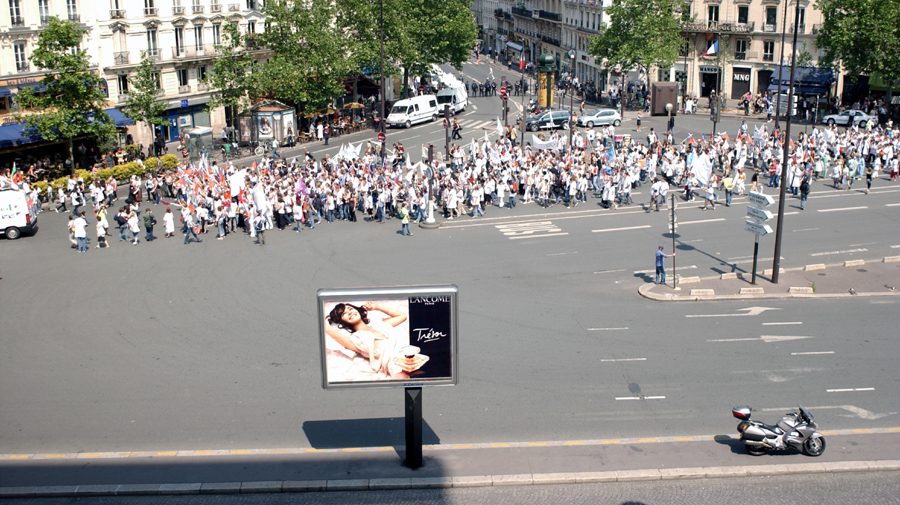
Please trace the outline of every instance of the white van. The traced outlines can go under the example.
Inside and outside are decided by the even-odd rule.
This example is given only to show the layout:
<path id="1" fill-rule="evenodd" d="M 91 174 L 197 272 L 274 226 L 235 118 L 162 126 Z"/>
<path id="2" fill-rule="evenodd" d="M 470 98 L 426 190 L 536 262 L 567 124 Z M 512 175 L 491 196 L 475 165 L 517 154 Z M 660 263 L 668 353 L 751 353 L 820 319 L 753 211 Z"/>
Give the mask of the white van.
<path id="1" fill-rule="evenodd" d="M 436 120 L 439 114 L 437 103 L 437 98 L 433 95 L 421 95 L 415 97 L 398 101 L 393 106 L 387 118 L 387 126 L 392 127 L 408 127 L 419 123 Z"/>
<path id="2" fill-rule="evenodd" d="M 0 233 L 4 234 L 8 240 L 14 240 L 19 238 L 22 233 L 31 233 L 35 230 L 37 222 L 37 217 L 33 212 L 31 199 L 28 193 L 17 188 L 0 189 Z"/>
<path id="3" fill-rule="evenodd" d="M 437 99 L 440 110 L 442 111 L 445 104 L 449 104 L 451 112 L 454 114 L 465 111 L 468 105 L 467 94 L 464 85 L 461 85 L 456 87 L 450 87 L 440 90 L 437 94 Z"/>

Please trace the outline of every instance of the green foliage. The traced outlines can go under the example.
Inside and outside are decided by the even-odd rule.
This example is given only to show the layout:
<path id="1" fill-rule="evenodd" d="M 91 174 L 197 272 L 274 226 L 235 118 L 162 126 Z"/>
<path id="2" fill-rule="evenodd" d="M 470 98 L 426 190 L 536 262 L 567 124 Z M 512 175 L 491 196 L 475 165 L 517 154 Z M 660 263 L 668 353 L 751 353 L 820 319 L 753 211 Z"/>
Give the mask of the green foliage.
<path id="1" fill-rule="evenodd" d="M 841 67 L 853 78 L 859 74 L 880 73 L 887 82 L 900 79 L 900 0 L 817 0 L 817 6 L 823 16 L 823 23 L 816 39 L 816 45 L 824 51 L 820 63 L 835 68 Z"/>
<path id="2" fill-rule="evenodd" d="M 69 140 L 78 135 L 87 134 L 102 138 L 115 135 L 115 124 L 103 110 L 108 100 L 101 88 L 102 80 L 100 76 L 89 71 L 90 61 L 86 51 L 80 48 L 84 32 L 74 22 L 51 16 L 47 26 L 40 30 L 37 42 L 30 58 L 36 68 L 45 69 L 45 76 L 40 83 L 47 89 L 39 95 L 31 88 L 23 89 L 16 98 L 21 109 L 16 115 L 16 121 L 25 121 L 27 128 L 49 141 Z M 23 109 L 31 109 L 34 114 L 22 115 Z"/>
<path id="3" fill-rule="evenodd" d="M 60 188 L 64 188 L 67 186 L 67 182 L 69 178 L 67 176 L 63 176 L 58 178 L 53 181 L 52 180 L 51 187 L 55 190 L 56 190 Z"/>
<path id="4" fill-rule="evenodd" d="M 202 81 L 218 92 L 212 94 L 207 106 L 210 111 L 220 106 L 239 108 L 247 105 L 247 95 L 249 83 L 249 71 L 253 65 L 253 59 L 251 55 L 244 51 L 243 40 L 239 26 L 232 21 L 223 25 L 221 32 L 221 40 L 222 44 L 215 47 L 220 56 L 216 58 L 211 70 Z"/>
<path id="5" fill-rule="evenodd" d="M 42 181 L 37 181 L 31 184 L 31 188 L 32 187 L 39 189 L 41 194 L 45 194 L 48 190 L 49 186 L 47 181 L 41 180 Z"/>
<path id="6" fill-rule="evenodd" d="M 142 59 L 140 65 L 135 69 L 135 73 L 129 76 L 129 88 L 125 104 L 122 108 L 124 113 L 135 121 L 145 121 L 152 130 L 152 125 L 161 125 L 167 122 L 162 116 L 166 110 L 166 104 L 157 100 L 159 93 L 159 87 L 158 74 L 154 75 L 157 71 L 155 61 L 147 57 L 146 52 L 142 51 Z"/>
<path id="7" fill-rule="evenodd" d="M 76 179 L 80 179 L 84 181 L 85 185 L 90 184 L 93 180 L 93 176 L 91 172 L 87 170 L 80 169 L 75 170 Z"/>
<path id="8" fill-rule="evenodd" d="M 157 162 L 157 158 L 155 157 L 150 157 L 144 160 L 144 166 L 146 167 L 147 171 L 152 171 L 156 170 Z"/>
<path id="9" fill-rule="evenodd" d="M 610 24 L 602 30 L 601 35 L 591 38 L 589 45 L 590 53 L 599 58 L 607 58 L 609 66 L 620 65 L 626 72 L 638 65 L 646 67 L 655 64 L 661 67 L 670 67 L 675 61 L 684 42 L 680 27 L 682 23 L 688 21 L 688 12 L 689 2 L 681 0 L 614 0 L 612 5 L 606 11 L 610 18 Z"/>
<path id="10" fill-rule="evenodd" d="M 171 154 L 165 154 L 161 159 L 165 170 L 171 170 L 176 168 L 178 164 L 178 159 L 175 155 Z"/>
<path id="11" fill-rule="evenodd" d="M 109 168 L 103 169 L 97 171 L 95 175 L 95 179 L 99 181 L 105 181 L 109 179 L 109 177 L 114 175 L 115 169 L 113 168 Z"/>

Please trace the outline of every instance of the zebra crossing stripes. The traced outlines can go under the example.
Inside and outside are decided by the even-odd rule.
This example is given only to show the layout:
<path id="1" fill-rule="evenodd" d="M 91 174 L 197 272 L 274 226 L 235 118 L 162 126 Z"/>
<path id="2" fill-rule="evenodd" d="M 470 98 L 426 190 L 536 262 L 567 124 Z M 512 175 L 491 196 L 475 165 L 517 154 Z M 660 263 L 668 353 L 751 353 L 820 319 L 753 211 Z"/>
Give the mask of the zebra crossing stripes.
<path id="1" fill-rule="evenodd" d="M 483 128 L 489 128 L 496 129 L 496 119 L 492 120 L 487 120 L 479 121 L 468 119 L 464 119 L 458 121 L 461 127 L 465 130 L 479 130 Z"/>
<path id="2" fill-rule="evenodd" d="M 531 222 L 497 225 L 494 226 L 511 240 L 530 238 L 550 237 L 568 235 L 568 233 L 564 232 L 550 221 L 536 221 Z"/>

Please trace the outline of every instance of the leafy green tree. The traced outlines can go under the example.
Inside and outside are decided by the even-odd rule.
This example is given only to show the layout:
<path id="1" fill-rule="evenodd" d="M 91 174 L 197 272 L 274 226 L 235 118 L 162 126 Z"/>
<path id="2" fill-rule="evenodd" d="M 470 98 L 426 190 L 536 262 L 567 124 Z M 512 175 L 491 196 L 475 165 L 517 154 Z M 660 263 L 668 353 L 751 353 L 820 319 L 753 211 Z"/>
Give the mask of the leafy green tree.
<path id="1" fill-rule="evenodd" d="M 40 81 L 45 90 L 41 93 L 27 87 L 17 95 L 19 110 L 15 115 L 16 121 L 25 122 L 27 129 L 48 141 L 67 141 L 70 159 L 72 155 L 72 138 L 81 135 L 92 135 L 102 140 L 115 135 L 115 123 L 104 111 L 107 101 L 100 76 L 90 71 L 90 59 L 86 52 L 80 48 L 84 33 L 75 22 L 51 17 L 47 26 L 40 31 L 37 43 L 30 60 L 38 68 L 45 69 L 45 77 Z M 22 114 L 29 108 L 30 114 Z"/>
<path id="2" fill-rule="evenodd" d="M 215 46 L 218 55 L 210 71 L 206 75 L 202 81 L 215 91 L 211 95 L 207 106 L 210 111 L 220 106 L 231 108 L 232 127 L 238 116 L 239 108 L 249 105 L 248 100 L 248 91 L 250 87 L 250 71 L 254 64 L 254 58 L 246 49 L 245 45 L 249 45 L 253 48 L 253 41 L 247 42 L 240 32 L 240 27 L 236 23 L 230 22 L 223 26 L 221 33 L 221 44 Z"/>
<path id="3" fill-rule="evenodd" d="M 606 11 L 611 19 L 609 25 L 602 30 L 600 35 L 590 39 L 589 48 L 591 54 L 600 58 L 607 58 L 610 66 L 620 65 L 625 72 L 638 66 L 645 67 L 655 64 L 661 67 L 670 67 L 678 57 L 679 51 L 684 45 L 684 39 L 681 33 L 681 23 L 688 20 L 688 2 L 680 0 L 614 0 L 612 4 Z"/>
<path id="4" fill-rule="evenodd" d="M 154 125 L 164 125 L 167 121 L 162 117 L 167 109 L 166 104 L 157 100 L 160 89 L 159 75 L 156 69 L 155 60 L 147 57 L 146 53 L 142 51 L 142 59 L 134 74 L 130 76 L 128 93 L 125 104 L 122 108 L 124 113 L 135 121 L 145 121 L 152 132 Z"/>
<path id="5" fill-rule="evenodd" d="M 824 50 L 820 63 L 835 68 L 841 67 L 854 79 L 856 75 L 878 73 L 883 77 L 887 84 L 900 79 L 900 0 L 817 0 L 817 6 L 823 15 L 823 23 L 816 39 L 816 46 Z M 891 88 L 889 84 L 888 91 L 890 97 Z"/>

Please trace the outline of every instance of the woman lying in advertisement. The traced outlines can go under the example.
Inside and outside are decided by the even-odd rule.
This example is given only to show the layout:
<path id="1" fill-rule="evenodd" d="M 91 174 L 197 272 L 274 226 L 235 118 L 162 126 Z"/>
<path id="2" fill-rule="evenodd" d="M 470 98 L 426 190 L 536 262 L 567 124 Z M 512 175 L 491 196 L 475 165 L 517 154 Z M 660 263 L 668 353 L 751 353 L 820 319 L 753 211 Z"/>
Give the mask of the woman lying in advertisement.
<path id="1" fill-rule="evenodd" d="M 393 379 L 408 379 L 408 374 L 402 371 L 392 360 L 400 348 L 407 344 L 402 335 L 397 335 L 395 328 L 407 320 L 408 315 L 402 311 L 386 304 L 367 302 L 360 307 L 344 303 L 337 304 L 327 316 L 326 334 L 343 347 L 367 359 L 373 371 L 385 374 Z M 368 312 L 374 310 L 386 314 L 388 318 L 370 323 Z"/>

